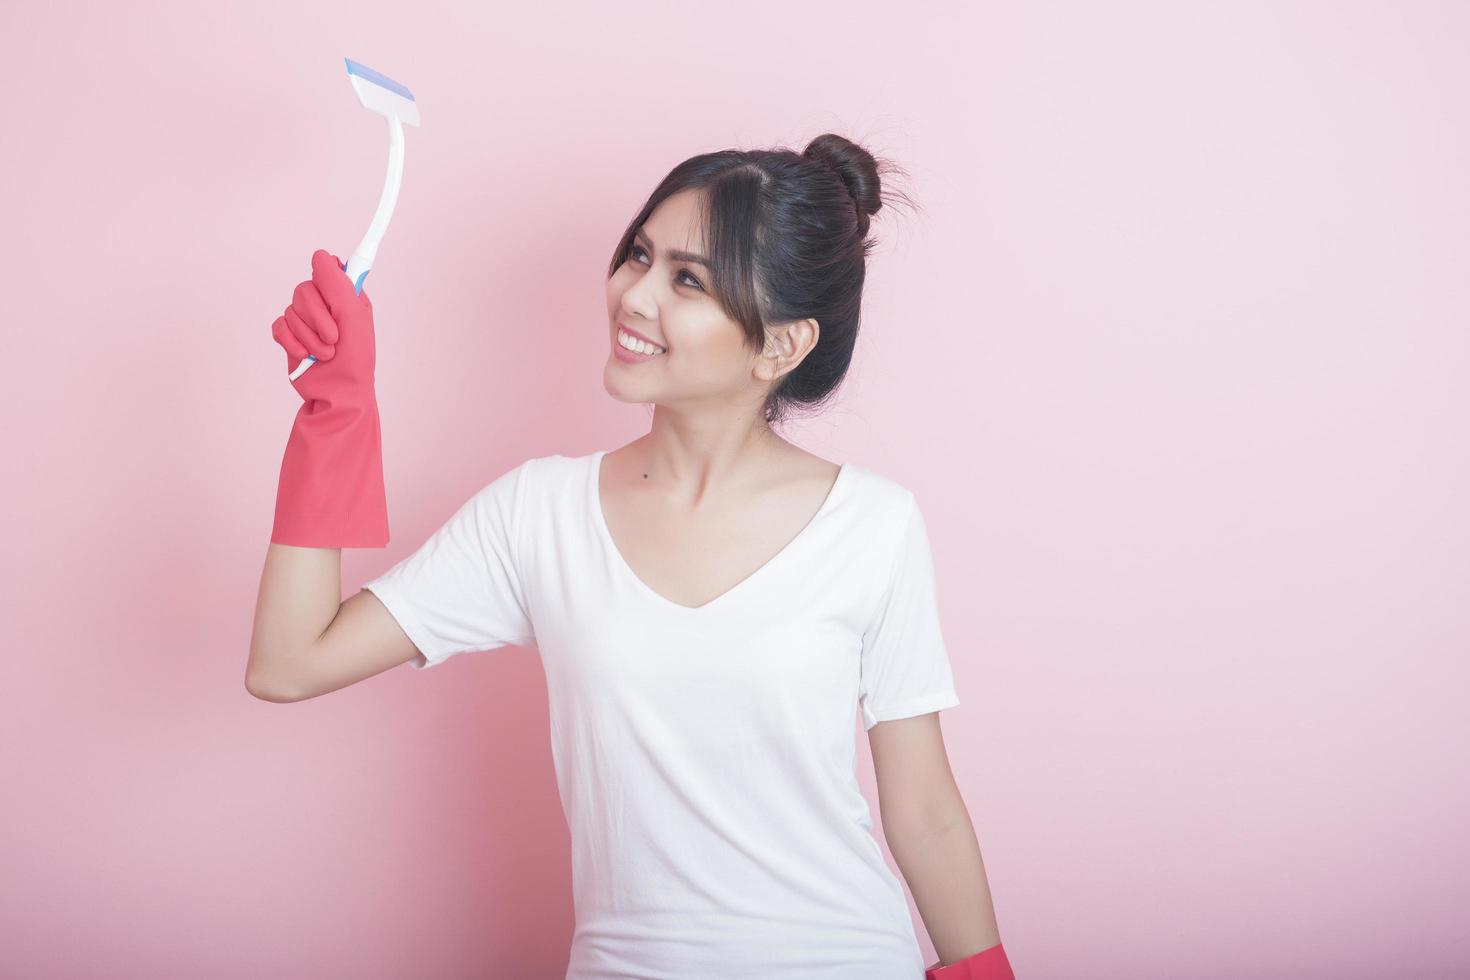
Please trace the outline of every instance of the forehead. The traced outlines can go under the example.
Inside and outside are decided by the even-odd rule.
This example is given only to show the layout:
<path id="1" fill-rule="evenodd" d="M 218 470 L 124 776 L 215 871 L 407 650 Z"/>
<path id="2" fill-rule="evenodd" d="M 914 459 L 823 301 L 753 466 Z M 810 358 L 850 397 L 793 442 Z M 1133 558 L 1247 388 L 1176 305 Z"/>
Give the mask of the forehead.
<path id="1" fill-rule="evenodd" d="M 643 224 L 643 231 L 662 249 L 689 251 L 703 254 L 704 249 L 703 220 L 700 195 L 694 190 L 685 190 L 672 195 L 659 203 Z"/>

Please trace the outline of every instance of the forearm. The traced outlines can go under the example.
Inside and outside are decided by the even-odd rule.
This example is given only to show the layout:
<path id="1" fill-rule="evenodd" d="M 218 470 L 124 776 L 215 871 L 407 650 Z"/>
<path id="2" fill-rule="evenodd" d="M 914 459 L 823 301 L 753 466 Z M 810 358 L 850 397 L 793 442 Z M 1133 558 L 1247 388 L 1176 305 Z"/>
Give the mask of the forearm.
<path id="1" fill-rule="evenodd" d="M 897 821 L 893 827 L 885 821 L 885 839 L 907 883 L 941 963 L 946 965 L 963 959 L 1001 942 L 984 865 L 973 825 L 962 802 L 958 800 L 946 819 L 931 823 Z"/>
<path id="2" fill-rule="evenodd" d="M 289 690 L 294 660 L 328 629 L 341 607 L 341 549 L 304 547 L 270 543 L 260 583 L 251 641 L 246 684 L 255 695 L 281 696 Z"/>

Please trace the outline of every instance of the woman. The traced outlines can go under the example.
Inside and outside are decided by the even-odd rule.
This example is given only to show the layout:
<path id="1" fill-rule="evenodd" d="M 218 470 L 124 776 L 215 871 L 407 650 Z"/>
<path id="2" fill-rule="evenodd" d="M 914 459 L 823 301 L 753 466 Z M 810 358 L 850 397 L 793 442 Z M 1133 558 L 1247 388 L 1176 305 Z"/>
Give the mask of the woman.
<path id="1" fill-rule="evenodd" d="M 273 330 L 293 369 L 310 352 L 319 363 L 293 383 L 305 400 L 286 450 L 246 681 L 255 696 L 282 702 L 314 697 L 407 661 L 420 670 L 464 652 L 535 644 L 547 673 L 556 779 L 572 837 L 576 925 L 567 977 L 916 979 L 924 968 L 901 885 L 885 864 L 854 774 L 853 710 L 859 705 L 875 759 L 885 834 L 942 960 L 927 976 L 1010 978 L 974 833 L 948 766 L 936 712 L 959 704 L 940 630 L 926 528 L 911 491 L 853 462 L 835 466 L 774 434 L 790 407 L 823 404 L 846 375 L 857 334 L 870 216 L 882 206 L 877 160 L 847 139 L 826 133 L 804 149 L 704 153 L 673 169 L 633 220 L 614 253 L 607 285 L 607 389 L 616 399 L 655 405 L 650 432 L 617 450 L 531 458 L 488 483 L 413 553 L 339 605 L 340 547 L 383 547 L 388 536 L 373 369 L 372 305 L 324 251 Z"/>

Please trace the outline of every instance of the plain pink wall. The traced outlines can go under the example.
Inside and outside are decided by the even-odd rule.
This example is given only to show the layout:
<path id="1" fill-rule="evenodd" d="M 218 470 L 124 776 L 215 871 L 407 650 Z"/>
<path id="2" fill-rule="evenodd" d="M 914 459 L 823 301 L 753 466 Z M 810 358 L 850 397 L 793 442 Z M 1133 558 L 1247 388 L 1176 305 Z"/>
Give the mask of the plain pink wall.
<path id="1" fill-rule="evenodd" d="M 606 395 L 605 263 L 624 224 L 670 166 L 698 151 L 804 142 L 830 128 L 899 161 L 924 212 L 879 215 L 858 357 L 839 406 L 790 434 L 818 454 L 865 463 L 915 490 L 932 531 L 942 610 L 962 705 L 942 715 L 950 756 L 979 833 L 1007 949 L 1021 979 L 1439 978 L 1467 974 L 1466 652 L 1470 652 L 1470 400 L 1467 396 L 1467 10 L 1462 4 L 1328 3 L 899 4 L 220 4 L 11 6 L 0 48 L 7 111 L 0 186 L 7 498 L 0 824 L 0 975 L 63 977 L 561 977 L 572 929 L 567 841 L 551 768 L 544 681 L 534 649 L 475 654 L 423 675 L 402 667 L 321 699 L 278 706 L 248 696 L 242 673 L 282 452 L 298 402 L 269 329 L 320 246 L 346 257 L 369 221 L 383 178 L 385 126 L 355 103 L 341 60 L 351 56 L 410 85 L 421 106 L 396 215 L 372 277 L 392 544 L 344 553 L 344 595 L 415 548 L 473 491 L 527 456 L 614 448 L 646 431 L 649 410 Z M 863 785 L 877 813 L 866 741 L 855 724 Z"/>

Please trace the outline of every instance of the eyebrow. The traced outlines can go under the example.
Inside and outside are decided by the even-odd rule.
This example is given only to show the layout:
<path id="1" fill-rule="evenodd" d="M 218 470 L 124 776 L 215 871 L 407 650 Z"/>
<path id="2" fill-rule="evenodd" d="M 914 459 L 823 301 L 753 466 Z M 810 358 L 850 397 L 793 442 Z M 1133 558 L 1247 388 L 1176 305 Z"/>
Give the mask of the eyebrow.
<path id="1" fill-rule="evenodd" d="M 694 253 L 678 250 L 671 250 L 667 253 L 673 261 L 684 261 L 696 263 L 711 267 L 709 260 L 705 257 Z M 635 232 L 635 238 L 642 238 L 648 245 L 653 246 L 652 241 L 640 227 Z"/>

